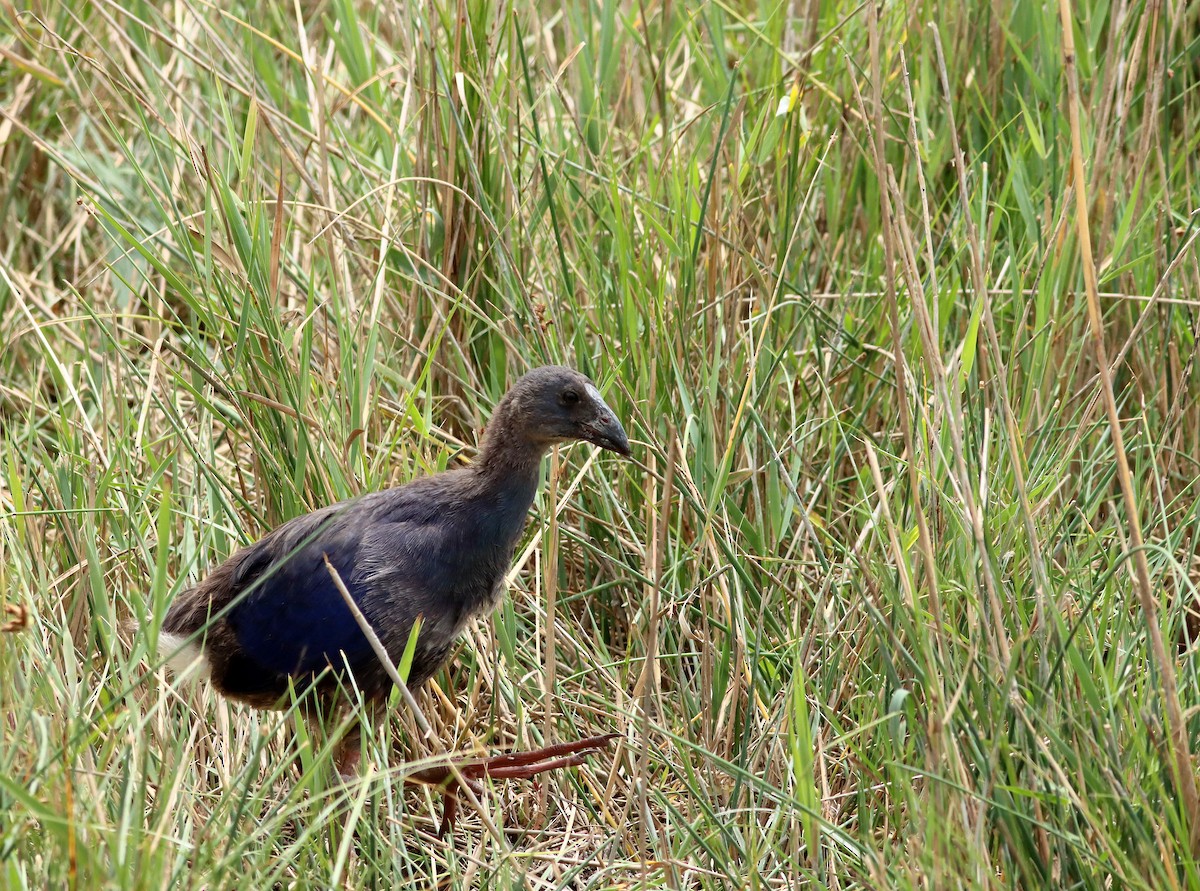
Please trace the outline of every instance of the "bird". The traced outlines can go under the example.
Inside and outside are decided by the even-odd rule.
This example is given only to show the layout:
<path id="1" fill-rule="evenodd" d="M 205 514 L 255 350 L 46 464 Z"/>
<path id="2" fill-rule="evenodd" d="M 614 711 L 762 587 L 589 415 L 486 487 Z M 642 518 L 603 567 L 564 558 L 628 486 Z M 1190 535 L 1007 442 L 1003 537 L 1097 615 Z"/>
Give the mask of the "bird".
<path id="1" fill-rule="evenodd" d="M 620 422 L 591 379 L 568 367 L 552 365 L 530 369 L 502 396 L 484 430 L 476 459 L 468 464 L 312 511 L 283 523 L 256 542 L 237 551 L 171 603 L 159 628 L 158 649 L 176 674 L 199 674 L 226 698 L 262 709 L 286 708 L 295 696 L 311 695 L 322 715 L 354 706 L 347 691 L 356 689 L 373 712 L 383 709 L 394 682 L 339 587 L 345 590 L 393 665 L 399 664 L 417 624 L 407 683 L 410 690 L 422 686 L 448 661 L 455 643 L 470 620 L 493 610 L 503 598 L 504 581 L 539 486 L 541 460 L 553 445 L 579 440 L 629 459 L 632 447 Z M 454 780 L 527 776 L 580 762 L 617 735 L 607 735 L 466 764 L 464 771 L 419 771 L 421 781 L 440 783 L 447 792 L 441 834 L 454 822 Z M 354 776 L 362 749 L 355 729 L 340 741 L 333 757 L 339 774 Z"/>

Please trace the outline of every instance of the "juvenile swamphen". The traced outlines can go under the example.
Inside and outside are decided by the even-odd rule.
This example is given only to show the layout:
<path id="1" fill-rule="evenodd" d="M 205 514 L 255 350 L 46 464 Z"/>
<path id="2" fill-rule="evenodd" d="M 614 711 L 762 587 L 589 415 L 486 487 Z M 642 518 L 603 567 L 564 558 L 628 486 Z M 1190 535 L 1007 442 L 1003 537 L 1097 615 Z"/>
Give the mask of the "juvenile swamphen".
<path id="1" fill-rule="evenodd" d="M 290 688 L 314 695 L 326 713 L 345 704 L 345 690 L 355 688 L 376 708 L 385 703 L 393 684 L 325 564 L 327 558 L 394 664 L 400 661 L 415 621 L 421 621 L 408 680 L 411 689 L 422 685 L 442 666 L 468 620 L 496 607 L 503 593 L 503 581 L 537 490 L 542 456 L 556 443 L 582 439 L 627 457 L 631 452 L 624 429 L 591 381 L 571 368 L 547 365 L 524 374 L 500 401 L 483 435 L 479 456 L 469 465 L 321 509 L 282 524 L 258 542 L 239 551 L 174 601 L 161 625 L 159 647 L 178 671 L 196 662 L 221 694 L 262 709 L 286 706 Z M 598 738 L 466 765 L 469 776 L 522 777 L 578 761 L 605 743 L 609 737 Z M 359 739 L 351 732 L 334 757 L 343 775 L 358 767 Z M 453 820 L 454 798 L 448 798 L 446 817 Z"/>

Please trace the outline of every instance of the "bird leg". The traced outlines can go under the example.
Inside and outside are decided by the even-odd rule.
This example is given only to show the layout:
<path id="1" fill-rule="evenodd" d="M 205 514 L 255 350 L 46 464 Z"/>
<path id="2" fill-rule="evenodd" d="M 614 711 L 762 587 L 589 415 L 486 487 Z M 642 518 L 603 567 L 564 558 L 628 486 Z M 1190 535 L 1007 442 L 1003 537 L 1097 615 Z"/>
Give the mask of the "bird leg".
<path id="1" fill-rule="evenodd" d="M 369 726 L 376 726 L 385 710 L 385 705 L 373 700 L 367 700 L 363 706 L 364 712 L 357 714 L 351 709 L 338 712 L 327 706 L 325 714 L 331 711 L 338 720 L 351 719 L 343 735 L 335 744 L 333 750 L 333 765 L 340 778 L 345 782 L 353 782 L 360 774 L 364 725 Z M 322 711 L 309 716 L 310 724 L 315 728 L 315 732 L 323 732 L 326 725 L 322 720 Z"/>
<path id="2" fill-rule="evenodd" d="M 596 753 L 621 734 L 611 733 L 567 743 L 556 744 L 532 751 L 506 754 L 483 759 L 427 768 L 413 772 L 405 777 L 405 782 L 440 787 L 444 793 L 444 809 L 438 835 L 443 838 L 454 824 L 457 814 L 459 780 L 477 794 L 482 794 L 481 778 L 488 777 L 496 779 L 526 779 L 548 771 L 575 766 L 583 763 L 588 755 Z"/>
<path id="3" fill-rule="evenodd" d="M 361 730 L 356 726 L 347 731 L 346 735 L 336 745 L 334 751 L 334 766 L 343 783 L 352 781 L 358 776 L 361 759 Z"/>

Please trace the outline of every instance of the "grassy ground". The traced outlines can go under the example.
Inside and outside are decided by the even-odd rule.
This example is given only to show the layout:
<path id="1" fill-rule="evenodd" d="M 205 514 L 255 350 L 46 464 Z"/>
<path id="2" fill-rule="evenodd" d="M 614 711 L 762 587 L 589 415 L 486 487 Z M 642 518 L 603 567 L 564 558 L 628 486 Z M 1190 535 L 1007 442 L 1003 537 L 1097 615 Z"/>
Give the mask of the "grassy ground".
<path id="1" fill-rule="evenodd" d="M 1196 603 L 1200 418 L 1196 338 L 1200 289 L 1200 17 L 1186 2 L 818 3 L 358 3 L 172 4 L 24 0 L 0 8 L 0 590 L 13 630 L 0 634 L 0 885 L 9 888 L 629 888 L 1200 888 L 1193 750 L 1200 749 L 1200 679 L 1187 616 Z M 473 626 L 455 661 L 420 698 L 437 738 L 421 739 L 402 709 L 370 738 L 370 772 L 350 787 L 330 782 L 328 743 L 297 731 L 289 715 L 253 713 L 169 680 L 153 655 L 158 621 L 173 596 L 236 547 L 299 512 L 468 459 L 491 406 L 521 370 L 554 360 L 594 374 L 636 442 L 633 464 L 576 445 L 556 456 L 501 611 Z M 490 792 L 446 843 L 435 839 L 437 799 L 399 782 L 413 762 L 613 731 L 625 740 L 584 767 Z"/>

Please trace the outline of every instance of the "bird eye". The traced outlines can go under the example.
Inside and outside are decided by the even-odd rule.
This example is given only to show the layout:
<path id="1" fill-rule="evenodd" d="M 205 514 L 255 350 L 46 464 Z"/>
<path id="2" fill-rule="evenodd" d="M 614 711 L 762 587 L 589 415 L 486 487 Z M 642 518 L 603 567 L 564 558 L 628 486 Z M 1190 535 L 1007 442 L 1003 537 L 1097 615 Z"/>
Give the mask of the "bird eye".
<path id="1" fill-rule="evenodd" d="M 567 389 L 561 395 L 561 401 L 566 405 L 573 405 L 578 403 L 580 399 L 579 393 L 572 389 Z"/>

